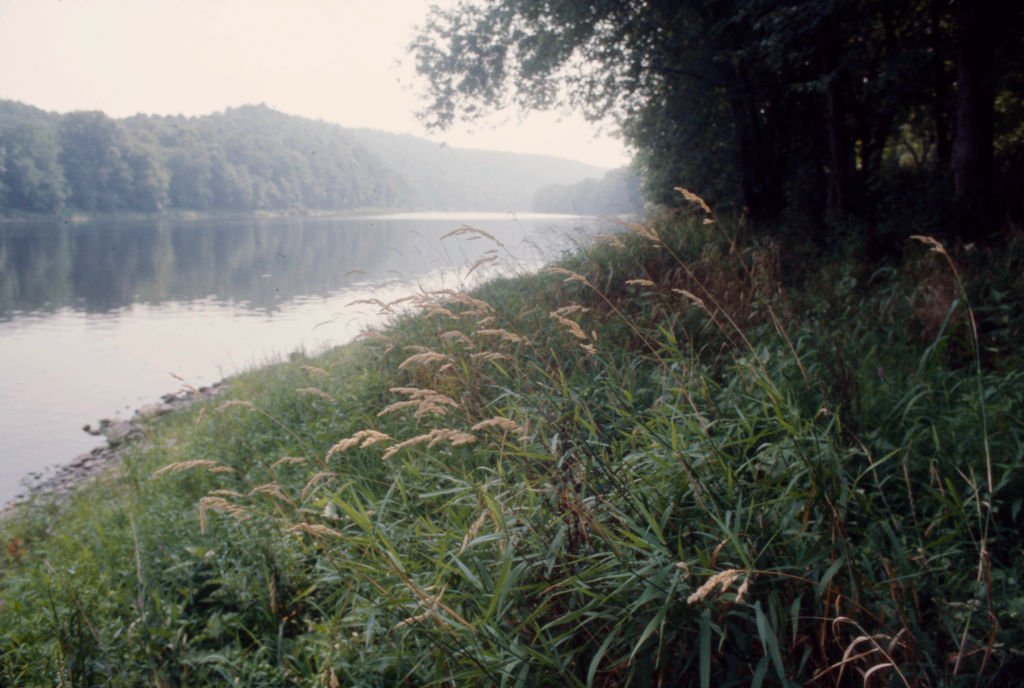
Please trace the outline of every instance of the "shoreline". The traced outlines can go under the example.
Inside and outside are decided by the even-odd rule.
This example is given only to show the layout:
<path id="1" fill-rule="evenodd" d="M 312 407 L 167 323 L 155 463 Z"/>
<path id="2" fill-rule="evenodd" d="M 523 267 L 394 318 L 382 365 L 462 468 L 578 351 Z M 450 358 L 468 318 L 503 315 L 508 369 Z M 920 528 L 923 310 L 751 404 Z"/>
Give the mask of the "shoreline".
<path id="1" fill-rule="evenodd" d="M 367 207 L 336 210 L 262 210 L 240 211 L 211 211 L 176 209 L 149 212 L 139 211 L 124 211 L 102 212 L 71 210 L 55 213 L 31 213 L 23 211 L 15 211 L 8 213 L 0 213 L 0 225 L 9 224 L 28 224 L 42 222 L 63 222 L 67 224 L 78 224 L 101 221 L 110 222 L 163 221 L 244 220 L 345 218 L 382 215 L 415 211 L 403 208 Z"/>
<path id="2" fill-rule="evenodd" d="M 136 408 L 129 419 L 109 418 L 101 419 L 95 428 L 89 423 L 81 429 L 88 434 L 106 439 L 105 443 L 62 463 L 52 465 L 28 473 L 22 482 L 22 491 L 0 505 L 0 519 L 16 513 L 18 509 L 40 498 L 50 498 L 59 503 L 67 500 L 80 485 L 118 466 L 127 450 L 146 436 L 146 425 L 155 418 L 188 408 L 194 404 L 214 399 L 226 390 L 231 379 L 230 377 L 197 389 L 187 389 L 162 395 L 159 400 Z"/>

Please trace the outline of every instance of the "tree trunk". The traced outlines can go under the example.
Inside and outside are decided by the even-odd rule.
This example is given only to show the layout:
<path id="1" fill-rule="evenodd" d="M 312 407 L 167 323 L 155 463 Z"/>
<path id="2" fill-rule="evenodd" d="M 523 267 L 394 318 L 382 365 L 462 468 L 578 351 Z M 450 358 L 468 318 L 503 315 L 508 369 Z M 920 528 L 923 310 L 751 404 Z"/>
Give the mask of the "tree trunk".
<path id="1" fill-rule="evenodd" d="M 949 98 L 949 89 L 951 80 L 946 63 L 947 52 L 944 43 L 949 39 L 943 28 L 944 14 L 939 0 L 933 0 L 929 5 L 929 34 L 932 57 L 930 67 L 933 84 L 931 111 L 935 132 L 936 161 L 943 169 L 949 169 L 952 159 L 952 143 Z"/>
<path id="2" fill-rule="evenodd" d="M 829 153 L 826 202 L 826 216 L 830 221 L 846 216 L 850 208 L 850 189 L 853 172 L 853 153 L 847 123 L 847 106 L 842 76 L 839 71 L 842 44 L 834 18 L 829 17 L 824 20 L 818 32 L 818 50 L 822 76 L 825 82 L 825 121 Z"/>
<path id="3" fill-rule="evenodd" d="M 992 82 L 994 18 L 993 0 L 961 0 L 957 10 L 956 89 L 956 131 L 953 149 L 954 201 L 957 236 L 969 241 L 981 238 L 991 231 L 991 216 L 993 169 L 994 91 Z"/>

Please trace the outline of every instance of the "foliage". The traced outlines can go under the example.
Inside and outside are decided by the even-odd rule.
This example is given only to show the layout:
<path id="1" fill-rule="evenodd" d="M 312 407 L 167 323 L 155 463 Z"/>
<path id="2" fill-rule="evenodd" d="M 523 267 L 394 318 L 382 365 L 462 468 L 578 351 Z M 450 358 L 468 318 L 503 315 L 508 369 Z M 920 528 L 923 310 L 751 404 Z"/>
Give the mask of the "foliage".
<path id="1" fill-rule="evenodd" d="M 552 157 L 452 149 L 412 137 L 358 130 L 282 114 L 264 106 L 245 106 L 202 117 L 140 115 L 116 120 L 98 112 L 79 112 L 57 115 L 6 100 L 0 103 L 0 212 L 54 213 L 66 209 L 94 212 L 224 211 L 239 212 L 264 211 L 287 212 L 328 211 L 374 208 L 413 208 L 516 211 L 529 207 L 533 190 L 548 184 L 569 183 L 600 171 L 596 167 Z"/>
<path id="2" fill-rule="evenodd" d="M 7 207 L 18 208 L 35 212 L 54 212 L 63 208 L 68 196 L 66 182 L 58 159 L 59 149 L 54 119 L 33 108 L 0 102 L 0 162 L 0 208 Z"/>
<path id="3" fill-rule="evenodd" d="M 435 7 L 413 44 L 418 70 L 427 82 L 426 122 L 439 127 L 510 106 L 526 109 L 570 106 L 594 119 L 615 123 L 635 150 L 651 201 L 675 202 L 670 189 L 679 184 L 699 189 L 716 205 L 769 227 L 784 216 L 822 233 L 824 220 L 837 228 L 852 216 L 879 223 L 873 196 L 887 181 L 882 162 L 916 140 L 922 151 L 910 165 L 951 176 L 958 207 L 986 211 L 991 187 L 993 145 L 1010 141 L 1019 122 L 993 114 L 997 101 L 1002 113 L 1021 98 L 1019 60 L 1024 13 L 1008 3 L 928 0 L 815 2 L 663 0 L 624 2 L 578 2 L 570 0 L 467 0 L 446 8 Z M 961 215 L 953 229 L 969 239 L 980 220 Z"/>
<path id="4" fill-rule="evenodd" d="M 540 188 L 534 195 L 532 206 L 533 210 L 542 212 L 579 213 L 594 215 L 641 215 L 643 210 L 640 178 L 631 168 L 623 167 L 611 171 L 598 179 L 589 178 L 571 185 L 554 185 Z"/>
<path id="5" fill-rule="evenodd" d="M 584 178 L 601 174 L 601 168 L 552 156 L 525 154 L 512 155 L 495 151 L 456 148 L 411 136 L 364 129 L 352 129 L 351 133 L 354 139 L 389 168 L 397 171 L 407 183 L 409 203 L 411 207 L 451 210 L 494 210 L 518 212 L 530 208 L 534 192 L 545 185 L 571 183 Z"/>
<path id="6" fill-rule="evenodd" d="M 200 685 L 231 681 L 247 685 L 862 685 L 874 679 L 897 685 L 1013 685 L 1021 665 L 1021 529 L 1024 385 L 1020 372 L 1020 244 L 998 252 L 951 255 L 934 239 L 910 249 L 902 267 L 823 258 L 800 279 L 781 279 L 788 257 L 774 243 L 744 243 L 690 193 L 693 209 L 628 227 L 540 273 L 498 280 L 475 291 L 420 294 L 396 304 L 394 324 L 358 343 L 243 375 L 232 382 L 229 397 L 157 422 L 120 471 L 84 488 L 65 507 L 40 500 L 0 525 L 7 548 L 0 581 L 0 684 Z"/>

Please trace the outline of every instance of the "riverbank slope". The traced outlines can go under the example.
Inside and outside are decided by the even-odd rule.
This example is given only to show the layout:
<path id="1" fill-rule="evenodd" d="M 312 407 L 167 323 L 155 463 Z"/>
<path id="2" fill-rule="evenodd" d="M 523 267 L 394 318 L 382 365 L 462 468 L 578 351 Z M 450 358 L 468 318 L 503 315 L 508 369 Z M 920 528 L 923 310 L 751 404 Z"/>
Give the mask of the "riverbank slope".
<path id="1" fill-rule="evenodd" d="M 1019 670 L 1020 606 L 1024 378 L 1020 365 L 1021 245 L 959 252 L 930 241 L 908 243 L 900 263 L 868 265 L 837 252 L 815 256 L 814 268 L 794 275 L 795 256 L 775 243 L 736 244 L 718 217 L 665 216 L 603 240 L 539 274 L 493 281 L 471 293 L 422 293 L 392 305 L 393 324 L 353 344 L 237 376 L 219 398 L 149 420 L 119 467 L 82 487 L 65 504 L 41 498 L 0 526 L 5 547 L 0 572 L 0 682 L 16 685 L 53 681 L 118 684 L 326 685 L 460 684 L 583 685 L 833 682 L 867 671 L 897 682 L 955 682 L 964 675 L 1009 685 Z"/>

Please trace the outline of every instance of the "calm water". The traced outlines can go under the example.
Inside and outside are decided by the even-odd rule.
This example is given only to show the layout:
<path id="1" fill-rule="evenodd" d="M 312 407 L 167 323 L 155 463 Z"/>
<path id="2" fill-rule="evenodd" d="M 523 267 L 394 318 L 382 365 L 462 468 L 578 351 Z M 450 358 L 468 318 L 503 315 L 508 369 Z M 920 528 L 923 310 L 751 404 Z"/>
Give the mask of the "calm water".
<path id="1" fill-rule="evenodd" d="M 0 225 L 0 504 L 21 491 L 21 482 L 28 473 L 66 462 L 103 441 L 82 432 L 82 426 L 105 417 L 129 417 L 134 409 L 182 386 L 176 377 L 197 388 L 252 366 L 279 359 L 300 348 L 312 352 L 350 340 L 364 328 L 382 321 L 375 308 L 349 302 L 373 297 L 387 302 L 417 289 L 464 286 L 468 266 L 497 247 L 489 240 L 441 236 L 465 224 L 490 232 L 504 244 L 496 270 L 528 270 L 553 257 L 585 233 L 578 218 L 532 215 L 409 214 L 356 219 L 327 219 Z"/>

